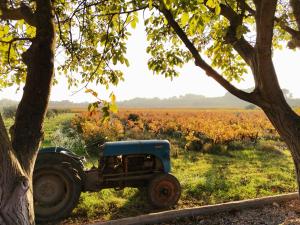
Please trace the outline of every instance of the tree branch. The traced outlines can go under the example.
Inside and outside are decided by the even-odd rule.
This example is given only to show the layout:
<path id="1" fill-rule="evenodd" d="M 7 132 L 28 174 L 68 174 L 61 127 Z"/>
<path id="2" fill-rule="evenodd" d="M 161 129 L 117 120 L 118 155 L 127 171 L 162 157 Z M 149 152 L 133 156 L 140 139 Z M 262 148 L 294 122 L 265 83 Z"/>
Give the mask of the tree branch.
<path id="1" fill-rule="evenodd" d="M 114 12 L 102 14 L 96 14 L 94 15 L 95 17 L 98 16 L 96 17 L 101 16 L 110 16 L 115 15 L 128 14 L 134 12 L 140 11 L 145 9 L 148 8 L 148 5 L 144 5 L 146 6 L 142 6 L 136 9 L 126 11 L 118 12 Z"/>
<path id="2" fill-rule="evenodd" d="M 290 0 L 290 4 L 292 8 L 294 16 L 295 17 L 298 28 L 300 31 L 300 4 L 299 0 Z"/>
<path id="3" fill-rule="evenodd" d="M 35 39 L 31 38 L 13 38 L 12 40 L 8 41 L 6 41 L 0 40 L 0 43 L 4 43 L 9 45 L 8 52 L 7 51 L 8 57 L 7 61 L 10 66 L 10 56 L 11 48 L 13 43 L 19 41 L 32 41 Z"/>
<path id="4" fill-rule="evenodd" d="M 248 65 L 252 66 L 253 62 L 254 52 L 254 48 L 247 42 L 243 36 L 241 38 L 237 38 L 236 35 L 236 31 L 238 27 L 238 26 L 242 25 L 243 19 L 243 15 L 240 15 L 236 13 L 233 9 L 223 4 L 220 4 L 221 8 L 221 12 L 220 14 L 230 21 L 230 26 L 226 35 L 225 40 L 226 42 L 231 44 L 237 52 L 238 52 Z"/>
<path id="5" fill-rule="evenodd" d="M 97 2 L 92 3 L 90 4 L 86 4 L 87 0 L 84 0 L 80 2 L 76 8 L 68 18 L 60 22 L 65 23 L 67 21 L 69 21 L 73 19 L 73 18 L 76 14 L 77 13 L 85 9 L 96 5 L 103 4 L 107 1 L 109 0 L 104 0 Z M 84 5 L 84 6 L 82 9 L 81 6 Z"/>
<path id="6" fill-rule="evenodd" d="M 300 47 L 300 22 L 300 5 L 299 1 L 292 0 L 291 1 L 291 5 L 293 1 L 297 2 L 296 3 L 294 7 L 296 9 L 292 10 L 294 11 L 295 18 L 297 16 L 299 17 L 297 21 L 299 22 L 297 22 L 299 29 L 299 31 L 294 29 L 287 25 L 287 23 L 286 23 L 279 18 L 275 16 L 274 19 L 278 26 L 279 26 L 288 33 L 292 36 L 292 40 L 288 43 L 288 46 L 293 49 L 293 48 Z M 238 0 L 239 4 L 247 11 L 251 14 L 249 15 L 255 16 L 256 12 L 256 11 L 249 6 L 245 1 L 246 0 Z M 299 8 L 296 7 L 297 3 Z M 298 12 L 296 15 L 295 12 Z"/>
<path id="7" fill-rule="evenodd" d="M 157 7 L 163 14 L 167 20 L 169 24 L 185 45 L 189 50 L 193 56 L 195 60 L 195 64 L 206 72 L 207 75 L 211 77 L 232 94 L 243 100 L 256 104 L 257 103 L 256 96 L 255 92 L 249 93 L 243 91 L 239 89 L 238 89 L 229 82 L 208 64 L 202 59 L 197 49 L 196 48 L 179 25 L 175 20 L 171 12 L 163 6 L 162 8 Z"/>
<path id="8" fill-rule="evenodd" d="M 1 17 L 0 15 L 0 20 L 20 20 L 24 19 L 25 22 L 32 26 L 36 26 L 36 19 L 33 12 L 31 8 L 24 3 L 22 2 L 20 7 L 18 8 L 7 8 L 6 2 L 5 0 L 1 0 L 0 3 L 0 9 L 2 13 Z"/>
<path id="9" fill-rule="evenodd" d="M 242 25 L 244 13 L 245 9 L 243 7 L 243 13 L 241 14 L 236 13 L 232 8 L 227 5 L 223 4 L 220 4 L 221 10 L 220 14 L 226 18 L 230 23 L 230 27 L 228 29 L 225 37 L 224 38 L 226 43 L 232 45 L 234 48 L 249 66 L 253 67 L 253 65 L 254 49 L 244 37 L 239 38 L 238 39 L 236 35 L 238 26 Z M 214 13 L 214 9 L 207 6 L 206 4 L 207 0 L 205 0 L 204 3 L 209 10 Z"/>
<path id="10" fill-rule="evenodd" d="M 256 27 L 257 31 L 256 46 L 259 52 L 260 51 L 271 56 L 272 42 L 274 25 L 277 0 L 254 0 L 254 2 L 256 6 Z"/>
<path id="11" fill-rule="evenodd" d="M 10 139 L 4 123 L 1 113 L 0 114 L 0 139 L 1 143 L 10 143 Z"/>

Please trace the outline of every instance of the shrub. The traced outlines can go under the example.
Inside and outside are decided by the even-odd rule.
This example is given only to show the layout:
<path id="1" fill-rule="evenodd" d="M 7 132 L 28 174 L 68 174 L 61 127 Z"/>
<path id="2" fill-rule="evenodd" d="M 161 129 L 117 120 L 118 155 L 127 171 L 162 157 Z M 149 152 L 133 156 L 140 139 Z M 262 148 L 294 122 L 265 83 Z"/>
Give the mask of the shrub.
<path id="1" fill-rule="evenodd" d="M 203 144 L 201 140 L 197 138 L 193 139 L 195 140 L 191 140 L 187 142 L 185 146 L 185 150 L 190 151 L 202 151 Z"/>
<path id="2" fill-rule="evenodd" d="M 235 141 L 230 141 L 227 145 L 228 150 L 242 150 L 246 148 L 250 147 L 248 143 L 246 143 L 246 141 L 237 140 Z"/>
<path id="3" fill-rule="evenodd" d="M 260 151 L 269 152 L 267 153 L 283 154 L 281 150 L 273 143 L 275 142 L 269 141 L 265 141 L 261 140 L 256 146 L 256 149 Z"/>
<path id="4" fill-rule="evenodd" d="M 213 142 L 213 141 L 204 134 L 200 132 L 191 131 L 186 137 L 185 136 L 186 142 L 185 149 L 189 151 L 202 151 L 203 149 L 204 144 Z"/>
<path id="5" fill-rule="evenodd" d="M 84 155 L 85 153 L 85 144 L 83 140 L 76 130 L 71 126 L 71 121 L 69 120 L 63 123 L 60 127 L 60 128 L 56 130 L 52 136 L 52 143 L 57 146 L 63 147 L 74 152 L 75 153 L 79 155 Z"/>
<path id="6" fill-rule="evenodd" d="M 246 106 L 245 109 L 248 110 L 253 110 L 257 108 L 256 105 L 252 104 L 250 104 Z"/>
<path id="7" fill-rule="evenodd" d="M 92 155 L 98 156 L 99 152 L 99 145 L 100 145 L 107 141 L 111 141 L 122 140 L 124 131 L 122 123 L 116 119 L 112 119 L 108 121 L 101 122 L 101 118 L 97 117 L 90 116 L 84 113 L 74 118 L 71 123 L 72 128 L 82 137 L 87 148 L 88 153 Z"/>
<path id="8" fill-rule="evenodd" d="M 14 119 L 17 109 L 17 107 L 15 106 L 10 106 L 6 107 L 3 107 L 3 117 L 7 119 L 10 118 L 10 119 Z"/>
<path id="9" fill-rule="evenodd" d="M 46 116 L 48 119 L 51 118 L 55 117 L 57 114 L 55 110 L 53 109 L 48 109 L 46 115 Z"/>
<path id="10" fill-rule="evenodd" d="M 127 119 L 135 122 L 136 121 L 140 120 L 140 116 L 139 115 L 134 113 L 131 113 L 129 114 Z"/>

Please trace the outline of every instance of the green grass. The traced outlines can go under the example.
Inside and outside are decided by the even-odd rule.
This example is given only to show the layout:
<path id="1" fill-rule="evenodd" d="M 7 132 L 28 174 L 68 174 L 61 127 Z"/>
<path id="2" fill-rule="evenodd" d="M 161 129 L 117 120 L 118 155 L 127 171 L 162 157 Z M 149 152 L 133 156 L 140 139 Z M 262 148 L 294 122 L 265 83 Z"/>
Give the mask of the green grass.
<path id="1" fill-rule="evenodd" d="M 74 113 L 62 113 L 64 114 L 60 114 L 52 118 L 46 118 L 44 124 L 44 134 L 45 132 L 43 143 L 42 141 L 42 146 L 44 147 L 51 146 L 51 141 L 53 133 L 55 132 L 64 121 L 71 119 L 74 115 Z M 7 129 L 8 129 L 13 125 L 14 121 L 13 119 L 5 119 L 4 122 Z"/>
<path id="2" fill-rule="evenodd" d="M 228 155 L 217 155 L 188 152 L 180 154 L 176 159 L 172 159 L 173 174 L 179 179 L 182 187 L 182 195 L 177 208 L 182 208 L 198 206 L 252 198 L 296 191 L 296 185 L 294 171 L 294 167 L 289 152 L 286 150 L 279 153 L 276 151 L 266 151 L 250 149 L 248 150 L 231 151 Z M 74 212 L 72 217 L 83 217 L 108 219 L 112 219 L 131 216 L 156 211 L 147 203 L 146 192 L 140 192 L 136 189 L 132 188 L 126 188 L 118 192 L 112 189 L 103 190 L 97 193 L 82 193 L 80 203 Z"/>
<path id="3" fill-rule="evenodd" d="M 296 190 L 295 176 L 293 171 L 294 167 L 290 156 L 287 151 L 283 151 L 280 155 L 275 152 L 266 152 L 254 150 L 231 151 L 229 156 L 211 155 L 202 155 L 195 153 L 191 153 L 183 159 L 181 158 L 174 160 L 174 173 L 180 181 L 183 189 L 182 204 L 187 205 L 192 202 L 199 204 L 213 204 L 217 203 L 277 194 L 285 192 L 290 192 Z"/>
<path id="4" fill-rule="evenodd" d="M 231 201 L 252 198 L 296 191 L 296 186 L 293 162 L 289 153 L 287 150 L 279 150 L 273 147 L 273 143 L 265 143 L 257 145 L 257 148 L 240 150 L 229 150 L 221 154 L 205 154 L 197 152 L 186 152 L 180 147 L 180 143 L 172 142 L 173 156 L 172 161 L 172 172 L 180 181 L 182 188 L 182 195 L 177 208 L 184 208 Z M 82 193 L 79 204 L 72 214 L 71 219 L 90 218 L 104 219 L 105 220 L 131 216 L 147 213 L 156 211 L 147 203 L 146 193 L 133 188 L 126 188 L 120 191 L 109 189 L 103 190 L 96 193 Z M 51 145 L 52 135 L 59 127 L 63 122 L 72 118 L 74 114 L 71 113 L 67 114 L 62 114 L 50 119 L 46 119 L 44 127 L 45 133 L 45 138 L 43 142 L 43 146 L 47 146 Z M 11 126 L 13 122 L 11 119 L 5 121 L 7 127 Z"/>
<path id="5" fill-rule="evenodd" d="M 42 145 L 44 147 L 50 146 L 52 145 L 52 141 L 51 143 L 53 133 L 55 132 L 64 121 L 69 120 L 74 116 L 74 113 L 63 113 L 65 114 L 60 114 L 52 118 L 46 118 L 45 122 L 44 123 L 44 128 L 45 136 Z"/>

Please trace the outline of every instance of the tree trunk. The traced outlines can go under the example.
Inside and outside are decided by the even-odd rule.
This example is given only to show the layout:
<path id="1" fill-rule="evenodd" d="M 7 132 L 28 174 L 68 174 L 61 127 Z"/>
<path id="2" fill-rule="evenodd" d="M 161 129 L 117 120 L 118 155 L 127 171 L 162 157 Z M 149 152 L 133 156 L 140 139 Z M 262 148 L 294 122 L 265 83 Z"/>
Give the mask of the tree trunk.
<path id="1" fill-rule="evenodd" d="M 295 167 L 296 177 L 298 187 L 298 191 L 300 194 L 300 118 L 290 107 L 285 101 L 284 103 L 273 105 L 273 104 L 266 107 L 262 107 L 265 113 L 269 119 L 284 141 L 287 145 L 291 152 Z"/>
<path id="2" fill-rule="evenodd" d="M 17 159 L 13 150 L 7 133 L 1 116 L 0 118 L 0 182 L 0 224 L 6 225 L 13 224 L 22 225 L 33 224 L 34 222 L 29 212 L 30 208 L 27 207 L 32 200 L 32 195 L 28 191 L 30 184 L 30 178 L 26 177 Z"/>
<path id="3" fill-rule="evenodd" d="M 54 18 L 51 0 L 36 0 L 36 10 L 34 15 L 36 22 L 36 36 L 28 50 L 22 54 L 23 62 L 27 65 L 27 74 L 24 92 L 16 113 L 15 124 L 10 128 L 11 142 L 3 124 L 2 118 L 0 118 L 0 194 L 0 225 L 10 225 L 14 224 L 19 225 L 35 224 L 34 219 L 34 210 L 32 188 L 32 178 L 35 160 L 40 144 L 41 139 L 43 136 L 43 124 L 48 104 L 52 82 L 54 74 L 54 58 L 55 36 L 55 29 L 53 19 Z"/>

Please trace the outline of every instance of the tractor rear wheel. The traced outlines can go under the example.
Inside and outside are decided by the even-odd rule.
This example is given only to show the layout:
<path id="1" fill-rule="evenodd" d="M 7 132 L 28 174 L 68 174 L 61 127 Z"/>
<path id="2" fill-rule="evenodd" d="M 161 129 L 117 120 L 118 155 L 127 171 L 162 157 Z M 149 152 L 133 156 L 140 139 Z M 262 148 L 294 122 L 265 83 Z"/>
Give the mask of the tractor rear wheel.
<path id="1" fill-rule="evenodd" d="M 72 167 L 72 165 L 66 162 L 58 162 L 55 164 L 45 164 L 43 165 L 39 164 L 35 166 L 34 174 L 33 179 L 34 203 L 36 220 L 40 222 L 54 221 L 62 219 L 68 216 L 76 206 L 79 200 L 80 195 L 82 186 L 80 177 L 77 170 Z"/>
<path id="2" fill-rule="evenodd" d="M 181 194 L 181 189 L 180 184 L 176 177 L 170 174 L 162 174 L 155 176 L 150 182 L 148 188 L 148 197 L 151 204 L 157 208 L 169 208 L 177 204 Z"/>

